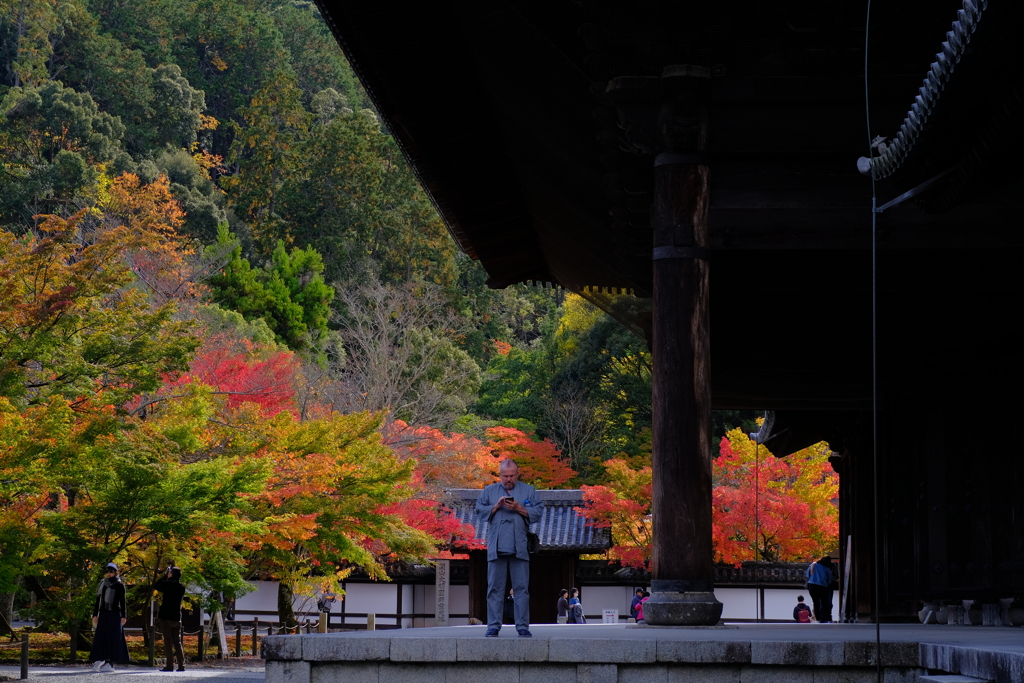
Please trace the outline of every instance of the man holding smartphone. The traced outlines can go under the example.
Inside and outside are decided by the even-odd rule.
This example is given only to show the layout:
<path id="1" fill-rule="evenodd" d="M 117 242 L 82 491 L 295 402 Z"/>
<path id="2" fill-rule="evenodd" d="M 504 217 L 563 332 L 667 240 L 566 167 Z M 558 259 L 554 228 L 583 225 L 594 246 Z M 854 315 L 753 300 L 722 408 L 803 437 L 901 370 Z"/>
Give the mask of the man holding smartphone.
<path id="1" fill-rule="evenodd" d="M 487 610 L 488 627 L 486 637 L 497 637 L 501 628 L 506 581 L 510 574 L 514 598 L 515 626 L 520 637 L 532 637 L 529 627 L 529 557 L 527 545 L 528 526 L 540 520 L 544 505 L 538 498 L 534 487 L 518 481 L 518 467 L 514 460 L 504 459 L 499 466 L 499 482 L 485 487 L 480 494 L 476 506 L 477 515 L 485 516 L 489 524 L 486 532 L 488 567 Z"/>

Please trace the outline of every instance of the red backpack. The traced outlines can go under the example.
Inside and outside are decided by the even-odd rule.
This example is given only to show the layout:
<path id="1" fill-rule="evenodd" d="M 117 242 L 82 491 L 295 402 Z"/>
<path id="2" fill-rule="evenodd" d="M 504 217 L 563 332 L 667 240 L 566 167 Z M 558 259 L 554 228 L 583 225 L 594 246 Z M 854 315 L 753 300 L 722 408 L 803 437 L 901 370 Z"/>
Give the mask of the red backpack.
<path id="1" fill-rule="evenodd" d="M 811 620 L 810 615 L 810 610 L 806 608 L 805 609 L 799 610 L 797 614 L 797 621 L 801 623 L 810 623 Z"/>

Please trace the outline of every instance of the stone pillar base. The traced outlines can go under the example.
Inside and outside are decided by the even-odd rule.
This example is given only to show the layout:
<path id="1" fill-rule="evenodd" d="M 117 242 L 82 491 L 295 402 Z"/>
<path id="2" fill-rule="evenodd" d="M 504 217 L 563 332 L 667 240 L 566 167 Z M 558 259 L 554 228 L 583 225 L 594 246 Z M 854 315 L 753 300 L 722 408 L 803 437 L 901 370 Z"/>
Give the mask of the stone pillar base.
<path id="1" fill-rule="evenodd" d="M 645 623 L 652 625 L 697 625 L 712 626 L 718 624 L 723 610 L 723 605 L 714 596 L 713 587 L 707 586 L 708 590 L 677 590 L 681 588 L 705 588 L 705 586 L 689 586 L 691 582 L 675 581 L 655 581 L 651 585 L 652 594 L 643 607 Z"/>

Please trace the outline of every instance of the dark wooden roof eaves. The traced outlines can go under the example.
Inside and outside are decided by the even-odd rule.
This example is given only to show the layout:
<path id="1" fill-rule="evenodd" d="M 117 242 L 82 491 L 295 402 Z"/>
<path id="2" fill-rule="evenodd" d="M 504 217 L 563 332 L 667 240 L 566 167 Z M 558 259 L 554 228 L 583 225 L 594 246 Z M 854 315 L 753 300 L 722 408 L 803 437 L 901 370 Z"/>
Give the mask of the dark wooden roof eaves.
<path id="1" fill-rule="evenodd" d="M 488 99 L 458 31 L 451 29 L 459 23 L 445 3 L 403 3 L 400 17 L 395 15 L 395 8 L 384 3 L 344 3 L 333 0 L 315 0 L 318 7 L 377 108 L 459 246 L 472 258 L 480 260 L 491 277 L 490 286 L 497 287 L 530 280 L 551 281 L 532 222 L 487 103 Z M 472 240 L 465 228 L 472 225 Z"/>
<path id="2" fill-rule="evenodd" d="M 587 519 L 576 512 L 575 508 L 583 504 L 582 490 L 542 490 L 537 492 L 545 507 L 540 520 L 531 526 L 531 530 L 539 536 L 542 550 L 578 552 L 600 552 L 611 546 L 609 529 L 590 526 Z M 486 544 L 488 521 L 478 517 L 474 507 L 481 491 L 470 489 L 454 489 L 446 492 L 445 504 L 450 507 L 461 522 L 474 526 L 476 540 Z"/>
<path id="3" fill-rule="evenodd" d="M 986 7 L 974 30 L 963 43 L 948 76 L 942 79 L 941 87 L 932 86 L 933 102 L 926 106 L 917 92 L 907 94 L 917 97 L 904 122 L 903 129 L 917 130 L 910 144 L 899 145 L 900 137 L 895 130 L 876 130 L 872 133 L 891 136 L 885 156 L 871 161 L 875 168 L 886 168 L 881 194 L 886 198 L 901 193 L 945 171 L 949 172 L 917 199 L 928 211 L 945 211 L 1022 175 L 1017 164 L 1006 165 L 1006 160 L 1018 158 L 1024 147 L 1019 121 L 1024 114 L 1024 83 L 1018 63 L 1018 44 L 1024 29 L 1024 3 L 982 2 Z M 938 62 L 934 62 L 923 80 L 922 92 L 935 77 Z M 951 48 L 937 41 L 933 50 L 950 52 Z"/>
<path id="4" fill-rule="evenodd" d="M 713 68 L 710 106 L 711 197 L 712 397 L 716 408 L 861 410 L 872 406 L 870 220 L 872 182 L 857 172 L 856 159 L 865 153 L 863 12 L 850 3 L 672 2 L 552 3 L 546 0 L 346 3 L 318 0 L 318 5 L 460 245 L 487 269 L 493 287 L 527 280 L 554 281 L 576 292 L 583 287 L 620 288 L 650 296 L 652 236 L 646 212 L 652 190 L 651 158 L 621 150 L 622 122 L 602 94 L 566 70 L 574 65 L 600 82 L 622 75 L 656 76 L 666 64 L 707 64 Z M 997 33 L 976 36 L 942 97 L 942 107 L 921 135 L 913 163 L 877 185 L 879 206 L 951 166 L 952 171 L 928 191 L 883 213 L 877 231 L 879 383 L 899 387 L 926 350 L 932 353 L 1013 343 L 988 310 L 1011 309 L 1024 296 L 1017 263 L 1024 232 L 1017 229 L 1024 168 L 1015 162 L 1024 148 L 1024 86 L 1016 58 L 1024 3 L 989 0 L 1004 18 L 990 24 Z M 873 6 L 870 43 L 871 134 L 894 135 L 963 0 L 894 0 Z M 649 325 L 650 311 L 641 306 L 618 317 L 640 332 Z"/>
<path id="5" fill-rule="evenodd" d="M 770 201 L 723 207 L 717 195 L 746 196 L 759 191 L 758 174 L 729 172 L 742 159 L 773 160 L 812 154 L 850 167 L 839 189 L 847 193 L 868 187 L 855 171 L 856 157 L 864 150 L 861 18 L 847 8 L 776 7 L 770 3 L 737 2 L 729 13 L 672 2 L 552 4 L 539 1 L 474 3 L 449 0 L 433 3 L 343 3 L 338 0 L 317 0 L 318 6 L 461 248 L 484 265 L 494 288 L 528 280 L 556 282 L 576 292 L 585 287 L 624 288 L 645 296 L 650 293 L 650 232 L 642 203 L 650 188 L 650 159 L 622 152 L 608 136 L 618 127 L 597 122 L 606 76 L 656 73 L 665 65 L 695 59 L 724 66 L 712 79 L 714 178 L 710 220 L 718 249 L 782 248 L 806 242 L 789 227 L 792 221 L 814 224 L 811 238 L 825 248 L 849 248 L 847 231 L 835 228 L 855 224 L 848 210 L 826 213 L 804 205 L 818 176 L 806 168 Z M 910 98 L 934 49 L 933 27 L 946 31 L 953 16 L 923 0 L 907 0 L 876 9 L 877 24 L 872 27 L 876 73 L 872 77 L 872 117 L 881 132 L 898 127 Z M 601 54 L 611 60 L 605 76 L 587 70 Z M 786 65 L 769 68 L 766 54 Z M 763 230 L 765 220 L 778 222 L 778 229 Z M 775 203 L 788 210 L 770 215 Z M 816 30 L 797 30 L 804 22 Z"/>

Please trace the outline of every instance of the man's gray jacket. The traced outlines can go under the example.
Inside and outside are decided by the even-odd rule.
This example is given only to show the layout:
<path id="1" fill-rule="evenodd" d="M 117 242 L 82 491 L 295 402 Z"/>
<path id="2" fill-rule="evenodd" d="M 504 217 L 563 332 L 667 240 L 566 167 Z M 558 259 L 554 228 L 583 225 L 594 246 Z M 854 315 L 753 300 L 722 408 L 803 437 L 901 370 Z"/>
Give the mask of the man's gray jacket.
<path id="1" fill-rule="evenodd" d="M 529 525 L 540 520 L 543 510 L 543 503 L 539 498 L 534 487 L 518 481 L 513 489 L 507 493 L 500 482 L 485 487 L 481 492 L 476 505 L 476 512 L 481 519 L 489 522 L 487 533 L 487 561 L 498 559 L 499 529 L 504 521 L 511 521 L 514 530 L 515 548 L 515 556 L 522 560 L 529 560 L 526 535 Z M 498 499 L 510 495 L 528 510 L 529 522 L 519 513 L 509 511 L 501 506 L 491 518 L 491 511 Z"/>

